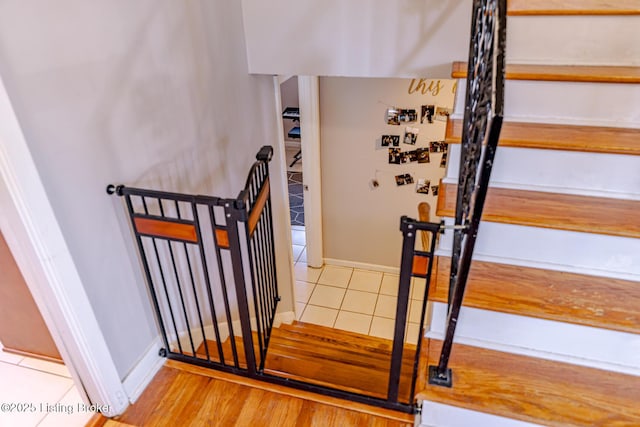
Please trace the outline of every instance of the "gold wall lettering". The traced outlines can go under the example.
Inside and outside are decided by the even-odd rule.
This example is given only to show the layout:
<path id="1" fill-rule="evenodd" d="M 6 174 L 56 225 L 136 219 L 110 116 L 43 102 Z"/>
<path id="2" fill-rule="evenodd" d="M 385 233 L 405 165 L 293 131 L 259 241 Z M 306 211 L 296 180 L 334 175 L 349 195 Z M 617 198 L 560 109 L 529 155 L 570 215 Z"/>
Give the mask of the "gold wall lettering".
<path id="1" fill-rule="evenodd" d="M 416 79 L 412 79 L 408 91 L 409 94 L 414 94 L 412 93 L 419 92 L 425 94 L 429 93 L 434 96 L 438 95 L 443 87 L 442 81 L 438 80 L 430 80 L 422 78 L 416 82 Z"/>

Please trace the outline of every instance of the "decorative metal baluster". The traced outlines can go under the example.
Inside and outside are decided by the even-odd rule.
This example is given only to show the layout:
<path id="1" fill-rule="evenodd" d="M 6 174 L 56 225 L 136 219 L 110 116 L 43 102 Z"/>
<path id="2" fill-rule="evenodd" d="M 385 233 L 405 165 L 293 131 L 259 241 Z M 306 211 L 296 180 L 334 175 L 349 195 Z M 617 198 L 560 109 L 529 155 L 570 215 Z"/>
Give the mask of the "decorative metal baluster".
<path id="1" fill-rule="evenodd" d="M 475 0 L 473 8 L 465 109 L 462 138 L 460 173 L 459 177 L 455 223 L 454 237 L 450 279 L 449 310 L 446 334 L 438 366 L 429 366 L 429 383 L 451 387 L 451 372 L 448 366 L 453 340 L 467 280 L 483 207 L 502 122 L 504 98 L 504 57 L 506 34 L 506 0 Z M 487 145 L 483 156 L 482 147 L 485 140 Z"/>

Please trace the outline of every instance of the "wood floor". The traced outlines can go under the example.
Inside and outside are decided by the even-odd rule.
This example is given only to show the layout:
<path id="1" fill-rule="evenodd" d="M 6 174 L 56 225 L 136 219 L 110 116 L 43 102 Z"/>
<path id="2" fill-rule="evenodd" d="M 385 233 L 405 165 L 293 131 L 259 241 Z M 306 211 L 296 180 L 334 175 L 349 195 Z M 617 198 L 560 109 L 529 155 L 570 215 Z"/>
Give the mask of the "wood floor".
<path id="1" fill-rule="evenodd" d="M 295 321 L 292 325 L 283 324 L 272 331 L 264 372 L 276 376 L 379 398 L 386 398 L 388 386 L 392 341 L 371 336 Z M 405 344 L 401 372 L 399 400 L 403 403 L 409 403 L 412 372 L 416 349 L 415 345 Z M 239 366 L 246 368 L 242 341 L 241 337 L 236 337 L 236 344 L 239 354 Z M 227 361 L 231 359 L 231 346 L 228 339 L 221 345 Z M 215 355 L 216 343 L 208 340 L 209 353 L 213 360 L 219 360 Z M 204 342 L 197 351 L 198 356 L 205 357 Z"/>
<path id="2" fill-rule="evenodd" d="M 413 426 L 413 416 L 322 396 L 248 379 L 173 361 L 168 361 L 137 402 L 115 420 L 134 426 L 225 426 L 275 426 L 279 427 L 296 426 L 304 427 L 313 426 L 355 426 L 408 427 Z"/>

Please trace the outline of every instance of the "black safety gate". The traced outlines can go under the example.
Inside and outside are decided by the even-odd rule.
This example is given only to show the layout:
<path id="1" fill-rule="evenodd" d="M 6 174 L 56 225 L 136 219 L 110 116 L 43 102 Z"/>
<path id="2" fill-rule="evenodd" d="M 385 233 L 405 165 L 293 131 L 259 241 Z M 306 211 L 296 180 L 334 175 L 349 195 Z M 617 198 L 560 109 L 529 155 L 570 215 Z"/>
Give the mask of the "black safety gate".
<path id="1" fill-rule="evenodd" d="M 144 272 L 164 342 L 162 355 L 172 359 L 251 376 L 263 368 L 270 336 L 279 299 L 276 275 L 268 163 L 272 156 L 273 148 L 266 146 L 259 151 L 244 188 L 236 199 L 191 195 L 110 185 L 106 192 L 124 197 Z"/>

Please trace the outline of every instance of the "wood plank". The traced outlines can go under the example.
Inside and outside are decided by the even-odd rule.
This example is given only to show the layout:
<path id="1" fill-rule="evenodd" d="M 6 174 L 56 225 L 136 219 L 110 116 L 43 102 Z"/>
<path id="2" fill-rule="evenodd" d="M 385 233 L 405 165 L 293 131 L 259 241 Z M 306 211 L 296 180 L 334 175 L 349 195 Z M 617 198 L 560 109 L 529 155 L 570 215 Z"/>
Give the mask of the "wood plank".
<path id="1" fill-rule="evenodd" d="M 602 328 L 640 334 L 640 284 L 636 282 L 533 268 L 479 261 L 473 261 L 464 300 L 464 306 Z M 437 269 L 430 290 L 429 301 L 447 302 L 449 286 L 450 257 L 436 257 Z"/>
<path id="2" fill-rule="evenodd" d="M 249 230 L 249 234 L 252 235 L 256 227 L 263 210 L 268 199 L 270 192 L 270 185 L 269 178 L 267 177 L 261 188 L 258 196 L 253 206 L 249 215 L 248 224 Z"/>
<path id="3" fill-rule="evenodd" d="M 499 188 L 489 188 L 482 219 L 486 221 L 600 234 L 636 238 L 640 238 L 640 202 L 637 201 L 530 191 Z M 457 190 L 457 185 L 441 184 L 436 216 L 454 217 Z"/>
<path id="4" fill-rule="evenodd" d="M 256 420 L 264 421 L 266 413 L 258 414 L 252 411 L 245 411 L 246 395 L 254 389 L 261 390 L 267 393 L 268 399 L 261 399 L 259 394 L 254 394 L 252 400 L 269 401 L 278 406 L 280 403 L 295 413 L 298 404 L 293 399 L 299 399 L 303 401 L 298 420 L 293 420 L 289 417 L 284 418 L 282 426 L 333 425 L 316 423 L 327 418 L 335 419 L 336 425 L 355 425 L 353 424 L 344 424 L 344 420 L 353 419 L 355 413 L 362 423 L 357 425 L 368 425 L 398 427 L 409 427 L 413 425 L 414 416 L 408 414 L 358 403 L 269 383 L 197 366 L 169 360 L 161 371 L 187 372 L 193 375 L 204 376 L 213 380 L 200 392 L 205 396 L 203 406 L 193 414 L 186 414 L 186 419 L 177 420 L 175 412 L 165 412 L 166 416 L 177 425 L 191 425 L 195 426 L 208 425 L 224 426 L 231 425 L 277 425 L 270 423 L 255 423 Z M 159 398 L 154 401 L 145 398 L 145 405 L 161 408 Z M 129 411 L 139 403 L 135 403 L 120 419 L 129 423 Z M 153 392 L 155 378 L 143 395 Z M 315 421 L 312 423 L 300 423 L 302 419 Z M 138 425 L 151 425 L 143 420 Z M 278 409 L 279 418 L 284 411 Z"/>
<path id="5" fill-rule="evenodd" d="M 140 234 L 151 237 L 156 237 L 197 243 L 197 236 L 195 226 L 191 224 L 174 221 L 153 219 L 140 217 L 134 217 L 134 224 L 137 232 Z"/>
<path id="6" fill-rule="evenodd" d="M 505 77 L 509 80 L 563 81 L 568 82 L 629 83 L 640 83 L 640 67 L 634 66 L 605 66 L 583 65 L 554 65 L 532 64 L 507 64 Z M 453 62 L 451 78 L 466 78 L 467 74 L 467 62 Z"/>
<path id="7" fill-rule="evenodd" d="M 107 421 L 112 421 L 110 420 L 100 413 L 95 413 L 91 418 L 85 425 L 85 427 L 100 427 L 104 426 Z"/>
<path id="8" fill-rule="evenodd" d="M 299 322 L 294 325 L 284 325 L 273 329 L 264 371 L 273 375 L 380 398 L 386 398 L 391 360 L 392 341 L 361 334 Z M 416 346 L 406 343 L 401 371 L 400 395 L 405 403 L 409 403 L 409 391 Z M 243 344 L 241 338 L 237 336 L 236 344 L 241 355 L 243 355 Z M 198 350 L 199 356 L 204 357 L 203 343 Z M 230 348 L 229 339 L 222 345 L 226 349 Z M 244 357 L 240 356 L 241 366 L 245 368 Z M 210 349 L 215 346 L 215 342 L 208 342 Z"/>
<path id="9" fill-rule="evenodd" d="M 412 274 L 416 276 L 426 276 L 428 267 L 429 258 L 425 256 L 419 255 L 414 255 L 413 259 L 412 268 Z"/>
<path id="10" fill-rule="evenodd" d="M 636 15 L 640 14 L 640 0 L 507 0 L 507 5 L 508 15 L 516 16 L 517 15 Z"/>
<path id="11" fill-rule="evenodd" d="M 162 368 L 156 375 L 149 385 L 142 394 L 135 404 L 129 406 L 123 415 L 115 418 L 118 421 L 135 425 L 142 425 L 153 416 L 158 409 L 157 406 L 163 397 L 167 395 L 173 382 L 180 372 L 179 370 Z"/>
<path id="12" fill-rule="evenodd" d="M 218 246 L 225 249 L 229 248 L 229 239 L 227 230 L 216 228 L 215 231 L 215 235 L 216 241 Z"/>
<path id="13" fill-rule="evenodd" d="M 601 370 L 458 344 L 454 344 L 450 365 L 453 371 L 453 388 L 428 385 L 419 397 L 428 400 L 549 426 L 609 426 L 640 426 L 640 382 L 637 377 Z M 442 342 L 431 340 L 429 347 L 429 365 L 437 364 Z"/>
<path id="14" fill-rule="evenodd" d="M 391 341 L 385 340 L 384 347 L 379 346 L 380 340 L 361 334 L 313 325 L 298 323 L 296 328 L 303 329 L 307 327 L 312 333 L 298 333 L 284 329 L 274 329 L 269 347 L 265 370 L 276 375 L 380 398 L 386 398 L 389 377 L 388 373 L 391 361 Z M 401 372 L 400 391 L 401 400 L 408 403 L 413 362 L 415 355 L 415 345 L 405 345 Z M 333 339 L 336 333 L 342 338 Z M 357 339 L 350 338 L 357 335 Z M 362 341 L 368 344 L 362 345 Z"/>
<path id="15" fill-rule="evenodd" d="M 603 153 L 640 155 L 640 129 L 587 126 L 579 126 L 537 123 L 512 122 L 506 121 L 502 127 L 499 143 L 499 147 L 507 147 L 530 148 Z M 446 142 L 452 144 L 460 144 L 462 134 L 462 119 L 449 119 L 447 126 Z"/>

